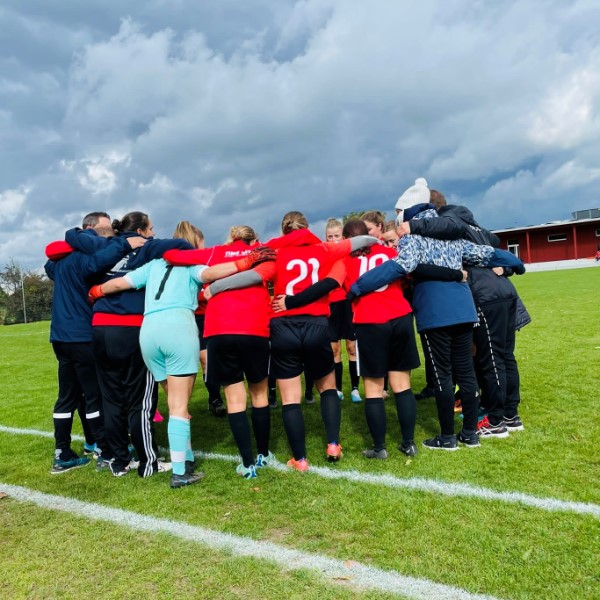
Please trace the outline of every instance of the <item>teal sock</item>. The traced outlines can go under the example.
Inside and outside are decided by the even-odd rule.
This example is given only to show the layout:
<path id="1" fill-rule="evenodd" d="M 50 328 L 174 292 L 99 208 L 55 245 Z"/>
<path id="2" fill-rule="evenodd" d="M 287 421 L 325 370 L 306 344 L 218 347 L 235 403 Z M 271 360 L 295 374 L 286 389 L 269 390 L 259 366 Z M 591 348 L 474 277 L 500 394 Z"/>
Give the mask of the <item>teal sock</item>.
<path id="1" fill-rule="evenodd" d="M 185 463 L 188 445 L 190 442 L 190 424 L 189 419 L 178 417 L 170 416 L 168 423 L 168 435 L 173 472 L 174 474 L 181 475 L 185 474 Z"/>

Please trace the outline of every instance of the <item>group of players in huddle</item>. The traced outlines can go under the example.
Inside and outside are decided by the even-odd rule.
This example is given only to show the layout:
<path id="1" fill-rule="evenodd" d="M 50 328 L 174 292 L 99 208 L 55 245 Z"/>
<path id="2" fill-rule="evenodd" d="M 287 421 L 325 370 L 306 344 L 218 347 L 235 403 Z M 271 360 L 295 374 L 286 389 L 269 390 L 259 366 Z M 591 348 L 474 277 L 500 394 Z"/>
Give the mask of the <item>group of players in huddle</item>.
<path id="1" fill-rule="evenodd" d="M 420 178 L 396 202 L 396 221 L 386 224 L 381 213 L 372 211 L 345 222 L 329 219 L 324 242 L 311 231 L 305 215 L 291 210 L 282 219 L 281 236 L 261 244 L 251 226 L 233 226 L 226 244 L 205 249 L 203 232 L 185 220 L 177 224 L 173 240 L 157 240 L 148 215 L 136 211 L 112 222 L 106 213 L 89 213 L 80 228 L 69 230 L 64 241 L 48 245 L 46 271 L 55 284 L 50 338 L 59 364 L 59 394 L 53 413 L 56 444 L 52 473 L 62 473 L 90 462 L 71 450 L 72 415 L 81 405 L 88 450 L 97 456 L 97 466 L 120 478 L 135 467 L 141 477 L 172 469 L 171 488 L 183 487 L 201 481 L 191 446 L 189 400 L 201 362 L 212 411 L 225 412 L 242 460 L 235 471 L 247 480 L 275 459 L 270 449 L 271 408 L 276 402 L 269 380 L 276 382 L 281 398 L 283 423 L 292 455 L 286 465 L 300 471 L 308 471 L 302 400 L 313 384 L 319 395 L 326 440 L 325 458 L 334 463 L 342 458 L 340 439 L 342 397 L 340 340 L 347 339 L 353 402 L 361 402 L 357 377 L 363 377 L 365 416 L 374 444 L 362 452 L 367 459 L 387 459 L 385 393 L 394 397 L 402 438 L 397 448 L 410 458 L 418 453 L 414 438 L 417 404 L 409 375 L 420 363 L 415 337 L 415 317 L 426 360 L 428 385 L 435 395 L 441 433 L 422 442 L 429 449 L 478 448 L 480 436 L 506 437 L 509 431 L 524 429 L 518 414 L 518 371 L 514 357 L 517 295 L 507 276 L 525 269 L 515 256 L 493 247 L 493 235 L 479 227 L 465 207 L 446 206 Z M 159 460 L 152 425 L 158 399 L 157 381 L 167 395 L 170 464 Z M 454 429 L 455 384 L 460 388 L 464 426 L 456 436 Z M 480 388 L 484 393 L 489 416 L 478 420 Z M 476 281 L 483 281 L 483 297 L 477 298 Z M 224 409 L 218 396 L 221 387 L 226 398 Z M 138 458 L 132 463 L 130 439 Z M 247 393 L 251 399 L 250 420 L 247 413 Z M 302 374 L 310 388 L 303 393 Z"/>

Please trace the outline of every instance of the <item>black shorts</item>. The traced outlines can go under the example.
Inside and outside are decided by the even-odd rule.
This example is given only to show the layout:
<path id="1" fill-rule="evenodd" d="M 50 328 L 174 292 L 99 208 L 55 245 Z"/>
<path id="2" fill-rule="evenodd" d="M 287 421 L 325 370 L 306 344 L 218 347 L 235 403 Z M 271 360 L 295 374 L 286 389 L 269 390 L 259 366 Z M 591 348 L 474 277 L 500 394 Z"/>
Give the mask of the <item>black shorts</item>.
<path id="1" fill-rule="evenodd" d="M 330 342 L 327 317 L 305 316 L 277 317 L 272 319 L 270 324 L 271 336 L 271 349 L 272 357 L 271 374 L 278 379 L 289 379 L 300 375 L 303 371 L 314 380 L 319 379 L 330 373 L 334 367 L 333 353 Z"/>
<path id="2" fill-rule="evenodd" d="M 207 346 L 206 339 L 204 336 L 204 332 L 205 314 L 195 314 L 195 318 L 198 329 L 199 335 L 200 346 L 200 350 L 206 350 Z"/>
<path id="3" fill-rule="evenodd" d="M 331 314 L 328 321 L 329 325 L 329 334 L 331 342 L 336 342 L 343 339 L 350 340 L 354 340 L 355 338 L 352 321 L 353 319 L 351 304 L 348 300 L 341 300 L 330 304 Z"/>
<path id="4" fill-rule="evenodd" d="M 421 365 L 415 340 L 413 318 L 412 313 L 380 324 L 354 324 L 357 340 L 357 365 L 359 375 L 366 377 L 377 378 L 385 377 L 389 371 L 409 371 Z"/>
<path id="5" fill-rule="evenodd" d="M 207 337 L 207 357 L 206 378 L 207 382 L 221 386 L 230 385 L 244 381 L 244 376 L 249 383 L 259 383 L 269 376 L 270 351 L 268 338 L 258 336 L 226 334 Z"/>

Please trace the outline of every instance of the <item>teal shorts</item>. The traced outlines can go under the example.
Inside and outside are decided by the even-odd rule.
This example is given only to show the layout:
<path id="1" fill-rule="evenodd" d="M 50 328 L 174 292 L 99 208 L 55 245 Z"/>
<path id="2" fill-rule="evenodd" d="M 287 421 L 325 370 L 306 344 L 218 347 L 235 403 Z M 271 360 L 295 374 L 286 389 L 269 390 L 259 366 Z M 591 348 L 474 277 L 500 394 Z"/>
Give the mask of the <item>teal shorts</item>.
<path id="1" fill-rule="evenodd" d="M 140 345 L 143 358 L 147 367 L 157 381 L 163 381 L 167 379 L 167 375 L 178 376 L 196 374 L 199 368 L 199 343 L 198 330 L 193 312 L 184 308 L 161 311 L 145 316 L 140 333 Z"/>

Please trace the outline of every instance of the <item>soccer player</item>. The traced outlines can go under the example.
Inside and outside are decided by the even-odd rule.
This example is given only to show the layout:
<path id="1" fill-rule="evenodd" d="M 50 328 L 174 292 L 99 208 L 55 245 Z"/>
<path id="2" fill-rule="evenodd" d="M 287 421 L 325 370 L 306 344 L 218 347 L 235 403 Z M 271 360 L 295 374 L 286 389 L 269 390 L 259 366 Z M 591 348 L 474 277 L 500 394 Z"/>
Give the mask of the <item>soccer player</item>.
<path id="1" fill-rule="evenodd" d="M 341 404 L 335 382 L 333 353 L 329 339 L 328 321 L 329 303 L 327 297 L 323 297 L 298 309 L 289 306 L 286 312 L 276 314 L 271 320 L 272 373 L 277 378 L 282 400 L 282 412 L 284 427 L 294 456 L 286 463 L 295 470 L 305 471 L 309 469 L 306 453 L 304 421 L 301 406 L 302 390 L 301 375 L 303 371 L 313 378 L 321 400 L 321 414 L 325 426 L 327 439 L 326 458 L 330 461 L 339 461 L 343 455 L 340 443 Z M 308 221 L 301 212 L 292 211 L 284 215 L 281 226 L 283 235 L 268 242 L 269 247 L 277 249 L 276 265 L 277 269 L 274 287 L 275 298 L 282 295 L 293 295 L 326 277 L 334 263 L 355 249 L 377 243 L 377 238 L 363 236 L 337 243 L 324 243 L 308 229 Z"/>

